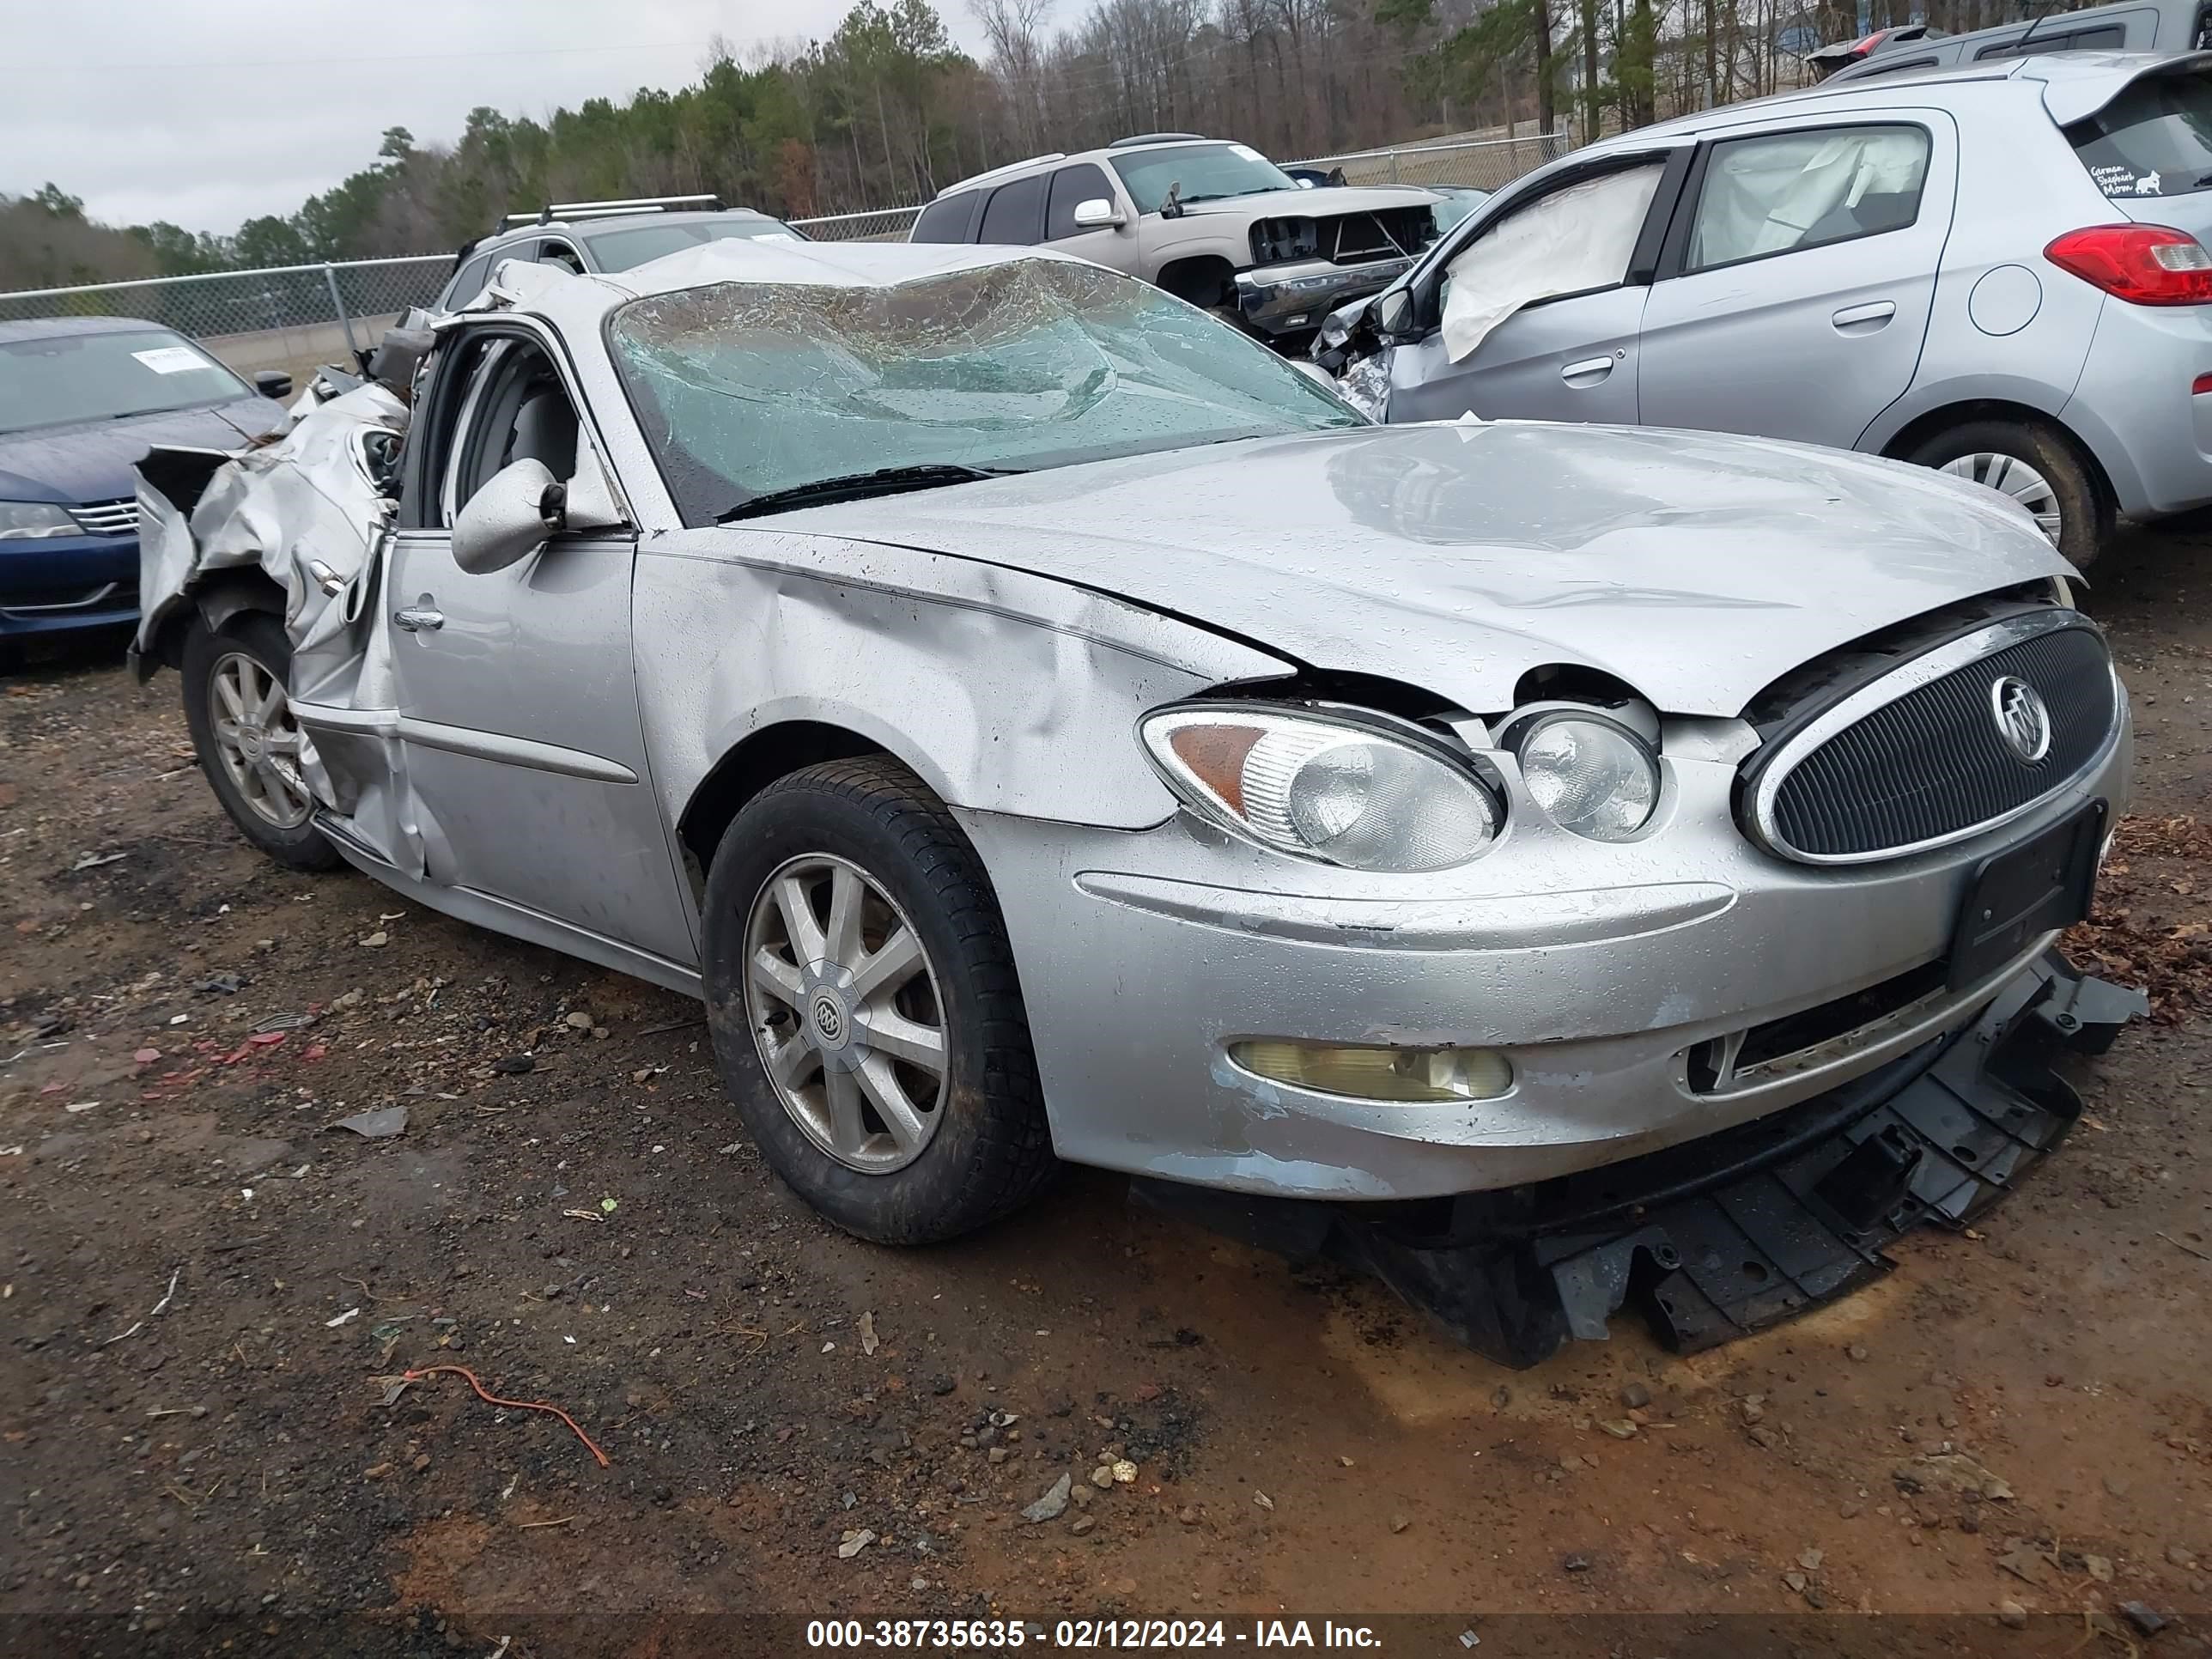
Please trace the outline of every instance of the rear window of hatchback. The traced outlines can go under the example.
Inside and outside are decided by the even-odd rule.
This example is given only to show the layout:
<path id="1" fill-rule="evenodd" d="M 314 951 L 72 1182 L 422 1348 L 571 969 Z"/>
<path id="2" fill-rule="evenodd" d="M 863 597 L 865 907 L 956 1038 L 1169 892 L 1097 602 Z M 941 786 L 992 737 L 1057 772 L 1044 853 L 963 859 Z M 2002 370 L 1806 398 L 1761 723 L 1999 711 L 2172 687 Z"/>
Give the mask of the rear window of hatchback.
<path id="1" fill-rule="evenodd" d="M 2193 193 L 2212 187 L 2212 75 L 2192 72 L 2148 76 L 2131 84 L 2102 110 L 2067 129 L 2067 137 L 2093 179 L 2108 198 L 2158 198 Z"/>

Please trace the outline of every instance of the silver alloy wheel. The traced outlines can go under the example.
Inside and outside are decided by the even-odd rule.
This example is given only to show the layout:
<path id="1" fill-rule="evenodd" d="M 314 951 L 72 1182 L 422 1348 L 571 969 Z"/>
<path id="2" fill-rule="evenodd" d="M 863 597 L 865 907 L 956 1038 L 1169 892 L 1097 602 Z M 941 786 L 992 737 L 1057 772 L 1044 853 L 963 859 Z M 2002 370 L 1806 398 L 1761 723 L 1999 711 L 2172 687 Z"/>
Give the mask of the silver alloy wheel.
<path id="1" fill-rule="evenodd" d="M 305 738 L 290 712 L 285 690 L 266 667 L 252 657 L 234 650 L 219 656 L 210 672 L 210 713 L 213 736 L 223 769 L 246 805 L 258 817 L 279 830 L 293 830 L 307 823 L 314 804 L 300 768 Z"/>
<path id="2" fill-rule="evenodd" d="M 885 1175 L 906 1166 L 923 1152 L 942 1121 L 950 1042 L 934 974 L 917 932 L 884 888 L 858 866 L 830 854 L 809 854 L 788 860 L 769 875 L 753 901 L 746 930 L 745 1005 L 762 1065 L 787 1113 L 814 1145 L 849 1169 Z"/>
<path id="3" fill-rule="evenodd" d="M 2013 497 L 2033 515 L 2039 526 L 2055 546 L 2061 542 L 2062 516 L 2055 489 L 2038 469 L 2027 462 L 2012 455 L 1985 452 L 1966 454 L 1942 465 L 1938 471 L 1972 480 Z"/>

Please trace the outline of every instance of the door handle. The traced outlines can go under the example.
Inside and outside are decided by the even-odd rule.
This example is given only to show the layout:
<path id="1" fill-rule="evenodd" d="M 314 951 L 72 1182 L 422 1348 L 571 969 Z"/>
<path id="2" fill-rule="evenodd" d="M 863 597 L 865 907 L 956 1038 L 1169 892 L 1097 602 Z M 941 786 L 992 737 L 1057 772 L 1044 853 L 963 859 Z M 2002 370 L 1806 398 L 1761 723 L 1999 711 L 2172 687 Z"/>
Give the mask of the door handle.
<path id="1" fill-rule="evenodd" d="M 1582 360 L 1565 365 L 1560 371 L 1561 379 L 1569 385 L 1582 386 L 1595 385 L 1608 376 L 1615 361 L 1610 355 Z"/>
<path id="2" fill-rule="evenodd" d="M 1884 301 L 1844 308 L 1833 313 L 1831 323 L 1839 331 L 1869 333 L 1875 331 L 1888 323 L 1896 313 L 1895 302 Z"/>
<path id="3" fill-rule="evenodd" d="M 445 619 L 441 612 L 433 608 L 418 606 L 400 609 L 392 612 L 392 619 L 396 626 L 407 632 L 434 631 L 442 628 Z"/>

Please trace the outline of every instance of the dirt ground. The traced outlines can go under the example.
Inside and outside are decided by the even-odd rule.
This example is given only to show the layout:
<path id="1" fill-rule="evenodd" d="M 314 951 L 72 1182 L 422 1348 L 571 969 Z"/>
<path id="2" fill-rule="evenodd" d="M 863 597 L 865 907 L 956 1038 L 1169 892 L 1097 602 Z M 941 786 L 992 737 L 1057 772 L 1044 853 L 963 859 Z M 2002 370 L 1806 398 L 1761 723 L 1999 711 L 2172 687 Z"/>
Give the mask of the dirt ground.
<path id="1" fill-rule="evenodd" d="M 281 872 L 235 838 L 193 766 L 173 675 L 142 690 L 99 655 L 33 666 L 0 683 L 0 1647 L 317 1651 L 671 1654 L 694 1614 L 1074 1616 L 1450 1613 L 1450 1632 L 1521 1613 L 1663 1615 L 1611 1650 L 1679 1653 L 1746 1616 L 1811 1651 L 1854 1610 L 1946 1617 L 1919 1630 L 1933 1651 L 2192 1652 L 2212 1613 L 2212 1170 L 2199 1151 L 2212 1060 L 2203 890 L 2211 886 L 2212 530 L 2136 534 L 2103 566 L 2093 607 L 2112 630 L 2140 714 L 2137 809 L 2084 946 L 2112 974 L 2152 978 L 2160 1012 L 2078 1073 L 2089 1115 L 2075 1139 L 1973 1233 L 1916 1236 L 1886 1281 L 1798 1323 L 1693 1359 L 1671 1357 L 1629 1322 L 1531 1372 L 1504 1372 L 1443 1341 L 1376 1285 L 1306 1273 L 1130 1206 L 1118 1182 L 1078 1173 L 1033 1212 L 962 1245 L 900 1255 L 831 1232 L 767 1176 L 720 1097 L 694 1006 L 672 995 L 416 909 L 362 878 Z M 465 1364 L 495 1395 L 562 1406 L 611 1464 L 555 1416 L 486 1405 L 452 1373 L 395 1389 L 401 1371 Z M 404 1104 L 404 1133 L 363 1139 L 336 1119 Z M 1077 1500 L 1042 1524 L 1019 1515 L 1066 1473 Z M 334 1614 L 352 1620 L 344 1642 L 295 1639 Z M 1118 1456 L 1135 1480 L 1096 1488 L 1091 1472 Z M 1408 1632 L 1397 1650 L 1462 1649 Z"/>

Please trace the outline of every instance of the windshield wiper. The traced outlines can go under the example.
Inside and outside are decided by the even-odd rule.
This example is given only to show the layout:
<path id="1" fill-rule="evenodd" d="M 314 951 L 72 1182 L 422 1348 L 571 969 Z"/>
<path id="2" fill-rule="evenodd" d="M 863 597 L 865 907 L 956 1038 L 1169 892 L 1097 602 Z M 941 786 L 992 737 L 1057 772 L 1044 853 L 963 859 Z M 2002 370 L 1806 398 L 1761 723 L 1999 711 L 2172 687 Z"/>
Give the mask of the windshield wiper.
<path id="1" fill-rule="evenodd" d="M 805 506 L 929 489 L 1009 475 L 1024 470 L 1015 468 L 986 468 L 951 463 L 931 463 L 886 468 L 809 482 L 754 495 L 716 514 L 714 523 L 723 524 Z"/>

